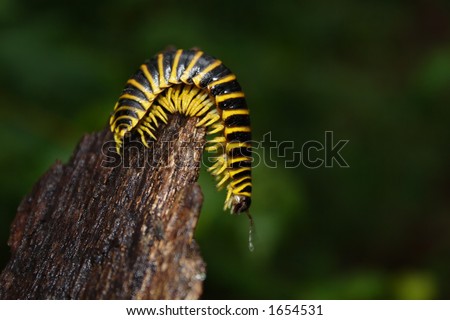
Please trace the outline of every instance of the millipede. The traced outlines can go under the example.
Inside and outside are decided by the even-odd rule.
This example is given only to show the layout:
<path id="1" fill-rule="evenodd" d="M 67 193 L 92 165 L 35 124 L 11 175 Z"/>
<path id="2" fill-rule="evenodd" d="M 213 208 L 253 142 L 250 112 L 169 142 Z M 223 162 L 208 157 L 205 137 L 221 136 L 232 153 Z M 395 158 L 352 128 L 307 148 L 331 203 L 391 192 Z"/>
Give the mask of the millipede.
<path id="1" fill-rule="evenodd" d="M 207 169 L 216 178 L 218 190 L 226 186 L 227 193 L 225 201 L 224 210 L 230 209 L 232 214 L 247 213 L 252 226 L 253 221 L 249 211 L 252 189 L 251 167 L 252 159 L 250 117 L 244 93 L 234 74 L 219 60 L 197 49 L 185 50 L 170 49 L 159 53 L 149 60 L 145 61 L 127 82 L 115 106 L 110 121 L 110 128 L 113 133 L 117 151 L 120 155 L 125 135 L 133 132 L 138 134 L 143 144 L 148 147 L 148 140 L 157 140 L 157 129 L 160 123 L 167 123 L 169 114 L 179 113 L 191 117 L 198 117 L 197 127 L 203 126 L 208 129 L 208 134 L 213 136 L 205 150 L 217 153 L 213 165 Z"/>

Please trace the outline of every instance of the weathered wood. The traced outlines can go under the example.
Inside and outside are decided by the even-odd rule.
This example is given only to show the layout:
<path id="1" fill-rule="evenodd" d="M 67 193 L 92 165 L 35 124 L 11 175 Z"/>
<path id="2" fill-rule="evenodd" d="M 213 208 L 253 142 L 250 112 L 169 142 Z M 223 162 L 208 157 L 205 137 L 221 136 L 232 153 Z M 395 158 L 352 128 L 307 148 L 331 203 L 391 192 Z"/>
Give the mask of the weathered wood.
<path id="1" fill-rule="evenodd" d="M 199 298 L 205 273 L 205 266 L 193 237 L 203 199 L 197 181 L 205 133 L 204 129 L 194 127 L 197 119 L 174 115 L 168 124 L 158 131 L 159 141 L 148 149 L 133 141 L 132 146 L 124 155 L 124 161 L 118 165 L 118 156 L 114 157 L 112 136 L 108 129 L 85 136 L 79 144 L 68 164 L 55 163 L 37 183 L 31 192 L 21 203 L 11 229 L 9 244 L 13 255 L 0 276 L 0 298 L 5 299 L 192 299 Z"/>

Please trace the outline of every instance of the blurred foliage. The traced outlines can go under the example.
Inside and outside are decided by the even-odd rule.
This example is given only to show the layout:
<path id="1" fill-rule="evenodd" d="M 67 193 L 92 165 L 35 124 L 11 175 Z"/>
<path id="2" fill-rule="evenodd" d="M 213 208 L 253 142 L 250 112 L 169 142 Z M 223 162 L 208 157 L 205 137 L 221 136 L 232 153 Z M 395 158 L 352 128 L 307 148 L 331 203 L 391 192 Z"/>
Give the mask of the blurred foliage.
<path id="1" fill-rule="evenodd" d="M 260 165 L 254 171 L 254 198 L 252 208 L 257 230 L 256 250 L 251 254 L 246 247 L 248 220 L 221 212 L 224 194 L 215 192 L 211 176 L 203 171 L 200 180 L 206 198 L 196 236 L 208 267 L 204 298 L 292 299 L 450 299 L 450 127 L 450 3 L 446 1 L 286 1 L 210 1 L 206 2 L 133 0 L 129 1 L 44 1 L 1 0 L 0 5 L 0 98 L 4 120 L 0 128 L 1 137 L 0 222 L 1 266 L 7 262 L 9 251 L 6 245 L 10 224 L 20 201 L 57 158 L 66 162 L 82 134 L 103 129 L 125 81 L 144 60 L 170 44 L 182 48 L 199 47 L 224 61 L 237 75 L 248 97 L 255 139 L 260 140 L 268 131 L 276 141 L 293 141 L 297 153 L 304 142 L 311 140 L 324 141 L 324 131 L 333 131 L 335 140 L 350 140 L 341 153 L 351 168 L 285 168 L 281 157 L 275 157 L 277 168 Z"/>

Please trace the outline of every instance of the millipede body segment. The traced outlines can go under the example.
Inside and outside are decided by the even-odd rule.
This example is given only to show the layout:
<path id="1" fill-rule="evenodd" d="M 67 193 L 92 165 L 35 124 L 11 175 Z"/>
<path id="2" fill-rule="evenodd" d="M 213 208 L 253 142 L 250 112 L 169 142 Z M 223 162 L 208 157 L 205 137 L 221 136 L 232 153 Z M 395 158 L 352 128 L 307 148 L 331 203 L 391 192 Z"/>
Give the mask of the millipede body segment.
<path id="1" fill-rule="evenodd" d="M 148 147 L 149 139 L 157 140 L 157 128 L 161 122 L 167 123 L 169 114 L 177 113 L 199 118 L 198 126 L 205 126 L 213 136 L 205 150 L 215 153 L 214 164 L 208 169 L 217 180 L 218 189 L 226 186 L 227 192 L 224 209 L 230 209 L 232 213 L 248 212 L 251 202 L 252 183 L 251 176 L 251 134 L 249 113 L 244 94 L 234 74 L 217 59 L 198 50 L 180 50 L 170 50 L 160 53 L 140 66 L 139 70 L 128 80 L 110 118 L 110 127 L 116 143 L 117 152 L 120 153 L 125 135 L 134 132 L 138 133 L 143 144 Z"/>

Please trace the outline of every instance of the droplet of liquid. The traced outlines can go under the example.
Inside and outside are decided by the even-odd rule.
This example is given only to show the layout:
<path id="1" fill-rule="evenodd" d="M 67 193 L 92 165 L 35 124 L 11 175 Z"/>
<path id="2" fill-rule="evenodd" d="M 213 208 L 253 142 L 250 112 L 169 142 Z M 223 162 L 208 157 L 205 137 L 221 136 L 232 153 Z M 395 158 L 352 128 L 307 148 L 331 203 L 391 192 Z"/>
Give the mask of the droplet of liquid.
<path id="1" fill-rule="evenodd" d="M 249 235 L 249 251 L 253 252 L 254 250 L 253 239 L 252 235 L 252 231 L 250 228 Z"/>
<path id="2" fill-rule="evenodd" d="M 252 217 L 247 211 L 247 215 L 249 219 L 249 242 L 248 247 L 250 252 L 253 252 L 254 250 L 253 238 L 254 228 L 254 222 Z"/>

